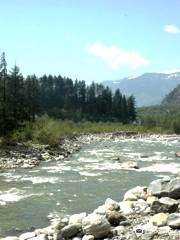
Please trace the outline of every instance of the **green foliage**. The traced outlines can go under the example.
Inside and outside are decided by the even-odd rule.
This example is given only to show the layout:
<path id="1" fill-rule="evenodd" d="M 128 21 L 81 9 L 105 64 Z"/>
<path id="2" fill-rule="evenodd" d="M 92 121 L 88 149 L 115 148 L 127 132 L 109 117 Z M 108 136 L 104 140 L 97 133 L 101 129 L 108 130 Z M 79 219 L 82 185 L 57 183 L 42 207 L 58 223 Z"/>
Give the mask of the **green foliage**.
<path id="1" fill-rule="evenodd" d="M 136 120 L 135 107 L 135 101 L 133 97 L 128 98 L 117 90 L 115 94 L 107 87 L 105 87 L 101 84 L 92 83 L 90 86 L 86 86 L 85 81 L 80 81 L 76 80 L 75 82 L 69 78 L 59 76 L 45 75 L 39 78 L 34 75 L 24 78 L 20 72 L 19 68 L 15 65 L 12 70 L 8 73 L 6 68 L 7 66 L 4 53 L 3 52 L 0 62 L 0 135 L 6 135 L 21 125 L 25 121 L 34 121 L 39 116 L 46 114 L 54 118 L 78 122 L 83 120 L 90 121 L 112 121 L 121 122 L 125 124 L 132 122 Z M 37 141 L 39 137 L 43 143 L 43 138 L 47 138 L 51 139 L 51 134 L 49 130 L 54 122 L 48 121 L 49 127 L 46 124 L 46 128 L 43 131 L 41 128 L 41 133 L 37 134 Z M 26 126 L 23 138 L 30 138 L 29 134 L 30 134 L 31 125 Z M 38 128 L 35 130 L 38 132 Z"/>

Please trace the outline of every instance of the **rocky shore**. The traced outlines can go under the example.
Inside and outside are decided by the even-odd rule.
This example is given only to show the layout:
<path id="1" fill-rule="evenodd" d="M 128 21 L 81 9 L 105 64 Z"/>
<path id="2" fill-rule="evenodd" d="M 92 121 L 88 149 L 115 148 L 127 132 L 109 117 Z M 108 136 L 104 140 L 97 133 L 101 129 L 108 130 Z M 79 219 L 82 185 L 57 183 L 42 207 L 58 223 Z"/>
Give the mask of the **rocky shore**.
<path id="1" fill-rule="evenodd" d="M 60 139 L 58 144 L 55 146 L 46 145 L 29 143 L 17 143 L 13 145 L 7 146 L 0 146 L 0 170 L 6 169 L 25 168 L 32 168 L 38 165 L 42 161 L 46 161 L 53 160 L 57 161 L 62 160 L 67 157 L 71 154 L 77 151 L 81 148 L 83 144 L 89 144 L 93 142 L 97 142 L 106 139 L 106 140 L 111 139 L 121 139 L 147 137 L 157 139 L 162 138 L 166 137 L 161 135 L 142 134 L 144 135 L 134 132 L 116 132 L 114 133 L 90 134 L 64 138 Z M 137 166 L 133 167 L 137 169 Z M 121 166 L 124 167 L 126 168 L 126 166 Z"/>
<path id="2" fill-rule="evenodd" d="M 9 236 L 0 240 L 60 240 L 64 239 L 81 240 L 108 239 L 131 240 L 139 239 L 144 240 L 180 240 L 180 176 L 173 178 L 169 178 L 156 180 L 150 183 L 148 187 L 144 186 L 138 186 L 126 192 L 122 201 L 121 202 L 117 202 L 109 198 L 105 201 L 104 205 L 100 206 L 91 213 L 87 214 L 86 212 L 75 214 L 71 216 L 67 216 L 61 219 L 53 219 L 48 227 L 41 229 L 36 229 L 35 231 L 23 233 L 19 237 L 15 236 Z"/>
<path id="3" fill-rule="evenodd" d="M 122 138 L 125 137 L 131 137 L 137 134 L 129 132 L 126 133 L 121 132 L 117 133 L 91 134 L 64 138 L 60 139 L 58 144 L 55 146 L 46 145 L 29 143 L 17 143 L 13 145 L 0 146 L 0 170 L 6 169 L 25 168 L 32 168 L 38 165 L 42 161 L 57 160 L 55 161 L 61 160 L 67 157 L 71 154 L 79 150 L 83 144 L 88 144 L 94 141 L 100 141 L 103 139 L 110 139 L 118 136 Z"/>

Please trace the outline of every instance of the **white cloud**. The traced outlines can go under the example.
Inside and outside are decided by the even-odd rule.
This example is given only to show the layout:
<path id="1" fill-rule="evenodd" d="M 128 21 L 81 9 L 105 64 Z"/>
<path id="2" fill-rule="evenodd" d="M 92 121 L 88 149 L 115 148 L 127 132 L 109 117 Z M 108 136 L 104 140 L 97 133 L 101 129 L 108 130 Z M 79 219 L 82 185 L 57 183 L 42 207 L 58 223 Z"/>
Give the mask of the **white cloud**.
<path id="1" fill-rule="evenodd" d="M 109 47 L 104 45 L 103 43 L 98 42 L 91 45 L 89 45 L 88 50 L 87 48 L 89 54 L 101 59 L 105 62 L 106 62 L 109 67 L 113 69 L 118 69 L 124 66 L 127 67 L 134 69 L 137 68 L 142 67 L 150 63 L 149 62 L 149 61 L 142 56 L 139 52 L 135 51 L 128 51 L 115 46 L 113 46 Z"/>
<path id="2" fill-rule="evenodd" d="M 170 33 L 175 34 L 179 34 L 180 33 L 180 29 L 174 25 L 165 25 L 164 27 L 164 31 Z"/>

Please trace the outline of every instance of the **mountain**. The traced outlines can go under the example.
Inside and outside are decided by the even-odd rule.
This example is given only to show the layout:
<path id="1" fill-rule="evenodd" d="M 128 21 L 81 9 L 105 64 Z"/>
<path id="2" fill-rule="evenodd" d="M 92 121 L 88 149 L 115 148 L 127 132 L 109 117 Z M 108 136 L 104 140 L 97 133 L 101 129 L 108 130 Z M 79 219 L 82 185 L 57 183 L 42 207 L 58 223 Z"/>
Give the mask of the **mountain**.
<path id="1" fill-rule="evenodd" d="M 169 106 L 175 106 L 180 105 L 180 84 L 178 84 L 170 93 L 166 95 L 164 99 L 162 101 L 162 105 Z"/>
<path id="2" fill-rule="evenodd" d="M 125 78 L 120 80 L 112 81 L 110 80 L 101 82 L 104 86 L 109 86 L 114 92 L 118 87 L 122 93 L 126 95 L 134 95 L 136 99 L 137 106 L 147 106 L 160 104 L 162 100 L 165 96 L 167 94 L 171 91 L 179 84 L 180 84 L 180 72 L 176 72 L 176 73 L 167 74 L 159 73 L 146 73 L 140 76 L 131 78 Z"/>

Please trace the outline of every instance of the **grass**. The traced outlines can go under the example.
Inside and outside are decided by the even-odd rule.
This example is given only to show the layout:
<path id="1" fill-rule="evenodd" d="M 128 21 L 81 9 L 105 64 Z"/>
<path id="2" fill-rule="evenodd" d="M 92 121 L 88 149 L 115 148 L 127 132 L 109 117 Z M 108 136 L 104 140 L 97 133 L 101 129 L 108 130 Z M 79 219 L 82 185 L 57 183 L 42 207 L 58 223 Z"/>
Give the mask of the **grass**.
<path id="1" fill-rule="evenodd" d="M 10 141 L 15 142 L 26 142 L 30 141 L 36 143 L 48 144 L 52 145 L 57 144 L 60 138 L 76 136 L 81 134 L 98 133 L 118 132 L 121 131 L 127 132 L 128 131 L 132 132 L 147 133 L 172 133 L 168 131 L 161 128 L 153 128 L 149 129 L 139 125 L 129 125 L 131 124 L 123 125 L 122 123 L 114 122 L 91 122 L 85 121 L 76 123 L 72 121 L 64 120 L 66 121 L 49 118 L 46 114 L 44 116 L 37 118 L 35 122 L 31 123 L 28 122 L 26 123 L 18 129 L 14 131 L 12 135 L 9 138 Z"/>

